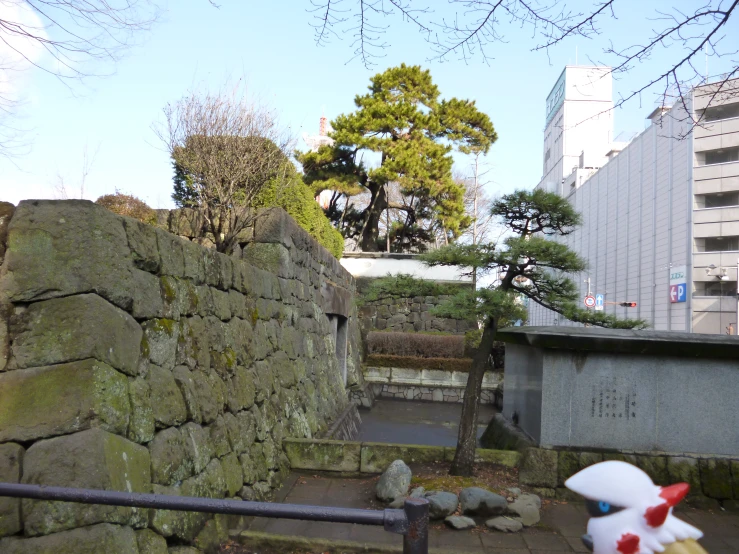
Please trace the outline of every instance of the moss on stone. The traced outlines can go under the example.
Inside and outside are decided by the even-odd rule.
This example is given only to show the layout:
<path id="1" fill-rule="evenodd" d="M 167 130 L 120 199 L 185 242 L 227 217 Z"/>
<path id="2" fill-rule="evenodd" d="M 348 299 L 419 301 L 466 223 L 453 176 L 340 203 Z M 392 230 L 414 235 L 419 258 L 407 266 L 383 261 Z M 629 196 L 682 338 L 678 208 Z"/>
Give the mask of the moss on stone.
<path id="1" fill-rule="evenodd" d="M 368 443 L 362 443 L 361 458 L 361 466 L 360 471 L 368 473 L 382 473 L 394 460 L 401 459 L 408 464 L 415 463 L 425 463 L 442 461 L 446 459 L 446 448 L 442 447 L 411 445 L 390 445 L 382 443 Z"/>
<path id="2" fill-rule="evenodd" d="M 177 290 L 174 278 L 170 276 L 165 275 L 160 278 L 161 289 L 164 300 L 168 303 L 173 303 L 177 298 Z"/>
<path id="3" fill-rule="evenodd" d="M 731 499 L 733 495 L 730 460 L 726 459 L 703 459 L 699 461 L 700 475 L 703 494 L 711 498 L 719 500 Z"/>
<path id="4" fill-rule="evenodd" d="M 325 440 L 299 439 L 285 439 L 282 444 L 293 469 L 299 469 L 356 472 L 360 470 L 360 461 L 361 443 L 356 442 Z"/>

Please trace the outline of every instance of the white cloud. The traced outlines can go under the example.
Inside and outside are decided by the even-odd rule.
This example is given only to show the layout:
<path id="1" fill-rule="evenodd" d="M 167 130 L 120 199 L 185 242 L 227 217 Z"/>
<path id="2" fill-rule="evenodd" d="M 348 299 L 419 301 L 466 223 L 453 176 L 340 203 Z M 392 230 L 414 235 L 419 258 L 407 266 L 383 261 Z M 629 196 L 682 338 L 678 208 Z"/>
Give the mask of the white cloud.
<path id="1" fill-rule="evenodd" d="M 0 19 L 4 22 L 0 44 L 0 95 L 7 101 L 14 101 L 18 100 L 27 77 L 28 70 L 38 63 L 44 53 L 44 49 L 38 40 L 31 38 L 26 34 L 31 34 L 45 40 L 47 36 L 42 22 L 30 6 L 23 0 L 0 0 Z M 19 29 L 26 32 L 14 33 L 7 29 Z"/>

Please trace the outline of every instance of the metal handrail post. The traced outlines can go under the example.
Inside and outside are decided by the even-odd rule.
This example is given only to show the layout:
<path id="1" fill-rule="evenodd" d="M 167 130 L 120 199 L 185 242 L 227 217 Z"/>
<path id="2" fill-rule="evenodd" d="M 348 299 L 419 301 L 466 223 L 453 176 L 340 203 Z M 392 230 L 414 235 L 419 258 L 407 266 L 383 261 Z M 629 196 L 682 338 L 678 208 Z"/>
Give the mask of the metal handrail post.
<path id="1" fill-rule="evenodd" d="M 429 540 L 429 503 L 427 499 L 423 498 L 407 498 L 404 503 L 404 510 L 408 524 L 408 529 L 403 536 L 403 554 L 428 554 Z"/>

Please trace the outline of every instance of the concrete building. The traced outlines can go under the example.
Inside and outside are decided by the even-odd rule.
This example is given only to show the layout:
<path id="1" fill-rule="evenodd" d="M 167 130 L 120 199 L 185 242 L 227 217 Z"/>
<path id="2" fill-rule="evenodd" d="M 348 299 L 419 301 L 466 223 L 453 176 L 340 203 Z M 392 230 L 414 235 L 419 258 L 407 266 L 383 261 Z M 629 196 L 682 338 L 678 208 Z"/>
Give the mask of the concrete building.
<path id="1" fill-rule="evenodd" d="M 612 134 L 613 119 L 596 110 L 612 105 L 610 94 L 603 94 L 608 68 L 567 67 L 547 100 L 543 177 L 538 186 L 566 197 L 583 216 L 583 227 L 561 240 L 588 261 L 589 269 L 575 278 L 584 297 L 590 292 L 599 300 L 596 308 L 625 317 L 644 318 L 653 329 L 718 334 L 737 334 L 737 267 L 739 256 L 739 79 L 724 83 L 717 95 L 716 83 L 696 87 L 671 107 L 659 108 L 648 115 L 649 127 L 630 141 L 608 143 Z M 572 323 L 536 305 L 529 306 L 529 325 L 566 325 Z M 692 120 L 702 115 L 703 122 L 695 127 Z M 557 89 L 564 91 L 564 98 L 556 99 Z M 625 302 L 636 302 L 636 307 L 620 306 Z"/>

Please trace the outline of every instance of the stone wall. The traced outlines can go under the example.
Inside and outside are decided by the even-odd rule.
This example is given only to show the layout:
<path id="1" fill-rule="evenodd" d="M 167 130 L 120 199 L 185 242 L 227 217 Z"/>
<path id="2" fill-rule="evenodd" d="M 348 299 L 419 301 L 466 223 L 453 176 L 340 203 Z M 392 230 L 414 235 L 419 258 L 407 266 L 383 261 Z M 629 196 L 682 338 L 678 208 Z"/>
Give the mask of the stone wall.
<path id="1" fill-rule="evenodd" d="M 649 475 L 655 484 L 662 486 L 682 482 L 688 483 L 691 488 L 686 502 L 693 507 L 739 509 L 739 460 L 715 458 L 701 458 L 693 456 L 662 455 L 654 453 L 623 453 L 525 448 L 523 452 L 519 473 L 519 482 L 523 485 L 536 488 L 538 493 L 543 496 L 571 500 L 582 500 L 579 496 L 564 487 L 565 480 L 587 466 L 603 461 L 610 460 L 625 461 L 639 467 Z"/>
<path id="2" fill-rule="evenodd" d="M 418 296 L 410 298 L 388 298 L 364 303 L 360 311 L 361 326 L 364 332 L 376 331 L 399 332 L 441 332 L 453 334 L 463 334 L 469 330 L 475 329 L 476 325 L 474 321 L 440 317 L 432 314 L 431 309 L 449 299 L 448 294 L 438 296 Z"/>
<path id="3" fill-rule="evenodd" d="M 361 385 L 353 278 L 281 210 L 272 210 L 259 219 L 242 259 L 226 256 L 132 219 L 120 217 L 87 201 L 24 201 L 14 210 L 5 241 L 3 212 L 0 221 L 0 257 L 6 248 L 0 271 L 0 445 L 0 481 L 192 496 L 263 499 L 279 486 L 290 465 L 281 447 L 284 437 L 319 437 L 348 405 L 346 386 Z M 213 552 L 231 525 L 225 518 L 202 514 L 9 499 L 0 499 L 1 552 L 167 552 L 167 545 L 190 543 Z M 343 320 L 348 338 L 345 368 L 341 368 L 328 314 Z"/>

